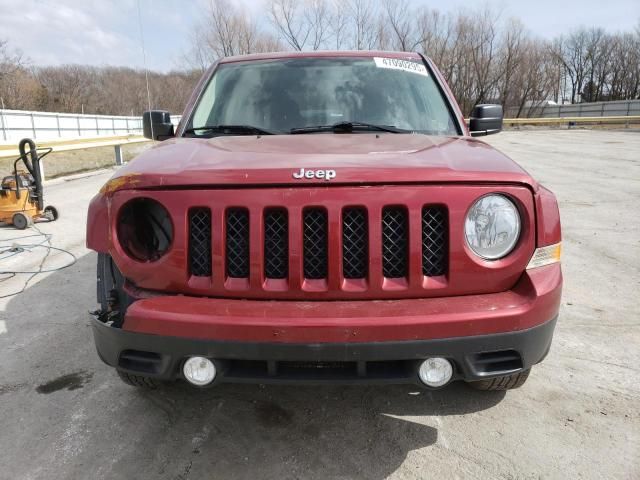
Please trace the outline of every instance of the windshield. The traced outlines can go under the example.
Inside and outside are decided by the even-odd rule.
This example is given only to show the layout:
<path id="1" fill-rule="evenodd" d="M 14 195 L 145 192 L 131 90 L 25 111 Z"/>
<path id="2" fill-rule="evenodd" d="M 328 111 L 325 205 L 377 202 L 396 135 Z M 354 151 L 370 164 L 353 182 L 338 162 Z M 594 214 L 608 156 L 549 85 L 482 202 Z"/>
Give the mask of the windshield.
<path id="1" fill-rule="evenodd" d="M 458 130 L 448 106 L 431 74 L 421 62 L 375 57 L 361 58 L 298 58 L 221 64 L 202 94 L 187 128 L 192 135 L 210 136 L 224 134 L 226 130 L 202 128 L 231 125 L 255 128 L 278 134 L 288 134 L 293 129 L 318 126 L 328 126 L 348 122 L 360 127 L 385 126 L 405 131 L 439 135 L 459 135 Z"/>

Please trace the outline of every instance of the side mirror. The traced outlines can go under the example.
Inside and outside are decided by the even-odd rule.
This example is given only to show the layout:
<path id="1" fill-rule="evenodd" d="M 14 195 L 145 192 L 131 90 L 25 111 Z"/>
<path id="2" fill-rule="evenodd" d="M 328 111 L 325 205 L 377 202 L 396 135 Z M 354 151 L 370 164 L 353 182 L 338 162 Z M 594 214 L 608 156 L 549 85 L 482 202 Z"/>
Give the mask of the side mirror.
<path id="1" fill-rule="evenodd" d="M 498 133 L 502 130 L 503 122 L 503 110 L 501 105 L 493 104 L 483 104 L 475 106 L 471 114 L 469 124 L 469 129 L 472 136 L 483 136 Z"/>
<path id="2" fill-rule="evenodd" d="M 174 127 L 171 121 L 169 111 L 153 110 L 151 111 L 145 111 L 143 114 L 143 136 L 149 139 L 162 141 L 175 136 Z"/>

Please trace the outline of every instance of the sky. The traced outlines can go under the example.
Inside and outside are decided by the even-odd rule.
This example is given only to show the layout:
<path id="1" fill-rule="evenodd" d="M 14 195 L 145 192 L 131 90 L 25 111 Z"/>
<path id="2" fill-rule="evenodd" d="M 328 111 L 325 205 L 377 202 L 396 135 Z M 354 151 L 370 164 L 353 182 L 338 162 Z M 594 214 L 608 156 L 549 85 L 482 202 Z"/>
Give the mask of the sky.
<path id="1" fill-rule="evenodd" d="M 166 71 L 185 67 L 184 57 L 191 40 L 191 30 L 206 8 L 207 0 L 0 0 L 0 39 L 8 40 L 12 48 L 20 49 L 33 65 L 53 65 L 71 63 L 98 65 L 120 65 L 143 68 L 145 64 L 141 46 L 140 23 L 142 27 L 147 67 L 153 70 Z M 631 30 L 640 23 L 640 0 L 487 0 L 483 2 L 464 0 L 435 1 L 429 0 L 411 0 L 413 5 L 424 5 L 444 12 L 476 7 L 480 4 L 486 4 L 502 12 L 502 17 L 518 16 L 532 33 L 544 38 L 550 38 L 580 26 L 600 26 L 611 32 Z M 265 0 L 234 0 L 239 4 L 244 4 L 249 12 L 266 11 Z M 138 14 L 138 1 L 140 6 L 141 23 Z"/>

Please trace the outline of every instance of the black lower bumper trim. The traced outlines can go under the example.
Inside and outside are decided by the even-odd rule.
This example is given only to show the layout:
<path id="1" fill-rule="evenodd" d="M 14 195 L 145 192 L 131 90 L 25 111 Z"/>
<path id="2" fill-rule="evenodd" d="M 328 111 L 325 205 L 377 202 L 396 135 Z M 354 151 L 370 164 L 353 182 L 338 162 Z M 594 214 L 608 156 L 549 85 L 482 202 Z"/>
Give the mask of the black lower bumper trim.
<path id="1" fill-rule="evenodd" d="M 422 359 L 435 356 L 444 357 L 452 361 L 455 367 L 454 379 L 474 381 L 525 370 L 543 360 L 549 350 L 557 317 L 541 325 L 525 330 L 486 335 L 427 340 L 353 343 L 290 344 L 278 343 L 257 343 L 226 341 L 209 341 L 134 333 L 106 325 L 94 318 L 92 322 L 96 348 L 101 359 L 108 365 L 133 373 L 166 380 L 181 378 L 180 366 L 188 356 L 200 355 L 215 360 L 220 373 L 216 381 L 263 383 L 413 383 L 417 381 L 417 369 Z"/>

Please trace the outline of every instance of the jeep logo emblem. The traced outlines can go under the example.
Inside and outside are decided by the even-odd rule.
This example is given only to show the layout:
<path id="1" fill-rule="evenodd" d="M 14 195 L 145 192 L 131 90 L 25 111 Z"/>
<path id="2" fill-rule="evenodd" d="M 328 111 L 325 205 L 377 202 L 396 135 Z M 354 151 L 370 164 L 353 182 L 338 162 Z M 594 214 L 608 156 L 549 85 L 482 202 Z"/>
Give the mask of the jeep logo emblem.
<path id="1" fill-rule="evenodd" d="M 292 176 L 296 179 L 324 179 L 325 181 L 329 181 L 336 177 L 336 171 L 331 169 L 327 170 L 317 169 L 319 170 L 306 170 L 302 168 L 297 172 L 293 172 Z"/>

